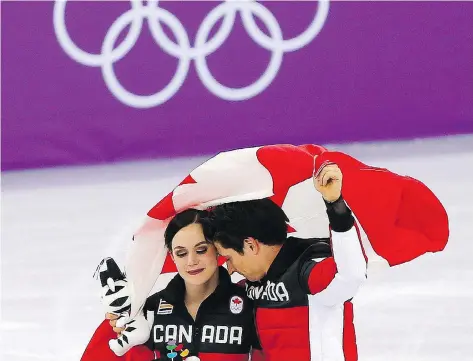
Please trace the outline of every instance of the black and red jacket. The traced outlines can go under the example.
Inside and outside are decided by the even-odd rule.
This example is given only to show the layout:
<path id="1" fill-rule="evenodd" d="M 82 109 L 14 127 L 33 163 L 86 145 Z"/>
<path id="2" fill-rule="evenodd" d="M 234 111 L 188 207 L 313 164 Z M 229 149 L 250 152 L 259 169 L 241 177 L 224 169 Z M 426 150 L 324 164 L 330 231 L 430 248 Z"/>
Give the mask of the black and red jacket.
<path id="1" fill-rule="evenodd" d="M 353 321 L 353 307 L 351 300 L 366 277 L 366 261 L 353 217 L 341 198 L 336 204 L 327 205 L 329 218 L 331 225 L 331 238 L 324 241 L 289 237 L 274 260 L 264 278 L 257 282 L 246 282 L 247 295 L 255 301 L 255 316 L 258 334 L 266 361 L 357 361 L 357 353 L 355 331 Z M 333 213 L 333 207 L 338 207 L 341 212 Z"/>
<path id="2" fill-rule="evenodd" d="M 179 351 L 172 361 L 180 361 L 184 359 L 179 355 L 184 351 L 184 357 L 197 356 L 203 361 L 216 361 L 220 360 L 233 361 L 247 361 L 252 348 L 259 345 L 256 335 L 252 301 L 248 299 L 243 288 L 231 282 L 229 274 L 223 267 L 219 267 L 219 283 L 215 291 L 203 301 L 194 320 L 188 312 L 184 303 L 185 287 L 183 279 L 178 275 L 174 277 L 165 289 L 148 298 L 145 306 L 145 310 L 154 312 L 154 323 L 150 338 L 146 345 L 150 349 L 161 355 L 161 360 L 168 360 L 169 351 L 167 348 L 172 340 L 176 341 Z"/>
<path id="3" fill-rule="evenodd" d="M 188 312 L 184 304 L 185 288 L 183 279 L 178 275 L 173 278 L 165 289 L 149 297 L 145 305 L 145 313 L 154 312 L 154 321 L 149 340 L 143 345 L 134 346 L 122 356 L 115 355 L 108 346 L 108 341 L 117 336 L 107 320 L 103 321 L 94 334 L 80 361 L 140 361 L 165 360 L 180 361 L 191 356 L 197 356 L 202 361 L 248 361 L 251 353 L 253 361 L 260 361 L 264 359 L 262 353 L 258 350 L 259 344 L 256 334 L 252 301 L 247 298 L 244 288 L 231 282 L 229 274 L 223 267 L 219 267 L 219 283 L 216 290 L 200 305 L 195 321 Z"/>

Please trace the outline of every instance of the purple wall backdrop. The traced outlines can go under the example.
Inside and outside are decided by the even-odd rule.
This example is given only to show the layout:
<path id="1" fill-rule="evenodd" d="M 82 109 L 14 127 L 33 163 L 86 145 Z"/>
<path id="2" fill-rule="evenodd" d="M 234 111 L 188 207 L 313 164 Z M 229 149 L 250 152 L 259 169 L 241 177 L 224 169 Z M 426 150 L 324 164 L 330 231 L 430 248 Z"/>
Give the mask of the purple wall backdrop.
<path id="1" fill-rule="evenodd" d="M 161 104 L 145 108 L 138 108 L 125 104 L 114 96 L 105 83 L 100 67 L 87 66 L 71 58 L 59 43 L 53 23 L 54 2 L 7 2 L 2 4 L 2 169 L 9 169 L 94 163 L 130 159 L 211 153 L 237 147 L 272 143 L 335 142 L 418 137 L 473 132 L 473 2 L 332 2 L 322 31 L 311 42 L 296 51 L 284 53 L 280 70 L 264 91 L 244 101 L 229 101 L 212 94 L 199 78 L 194 59 L 190 61 L 189 70 L 181 87 L 173 96 Z M 229 38 L 206 59 L 212 74 L 225 86 L 242 87 L 256 81 L 264 71 L 272 54 L 250 38 L 238 13 Z M 124 58 L 115 62 L 114 68 L 123 87 L 139 95 L 151 94 L 165 87 L 175 73 L 178 61 L 164 52 L 153 39 L 145 21 L 136 44 Z M 129 3 L 72 2 L 66 6 L 65 22 L 70 36 L 78 47 L 92 53 L 99 53 L 106 33 L 119 15 L 131 8 Z M 265 3 L 280 25 L 285 40 L 300 34 L 310 25 L 317 7 L 315 2 L 291 2 Z M 166 2 L 161 6 L 174 14 L 185 27 L 192 46 L 199 27 L 210 10 L 216 6 L 216 2 Z"/>

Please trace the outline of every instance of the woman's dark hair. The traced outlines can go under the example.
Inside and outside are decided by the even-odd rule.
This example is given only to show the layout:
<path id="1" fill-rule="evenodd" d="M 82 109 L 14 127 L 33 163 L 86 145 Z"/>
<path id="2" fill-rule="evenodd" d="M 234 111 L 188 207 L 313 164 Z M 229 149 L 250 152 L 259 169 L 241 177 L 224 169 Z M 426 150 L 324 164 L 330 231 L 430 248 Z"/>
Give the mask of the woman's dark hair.
<path id="1" fill-rule="evenodd" d="M 172 249 L 172 241 L 176 234 L 183 228 L 191 224 L 197 223 L 200 224 L 203 217 L 207 216 L 207 211 L 203 211 L 194 209 L 189 209 L 184 211 L 177 214 L 170 222 L 166 229 L 164 234 L 165 244 L 169 251 Z"/>

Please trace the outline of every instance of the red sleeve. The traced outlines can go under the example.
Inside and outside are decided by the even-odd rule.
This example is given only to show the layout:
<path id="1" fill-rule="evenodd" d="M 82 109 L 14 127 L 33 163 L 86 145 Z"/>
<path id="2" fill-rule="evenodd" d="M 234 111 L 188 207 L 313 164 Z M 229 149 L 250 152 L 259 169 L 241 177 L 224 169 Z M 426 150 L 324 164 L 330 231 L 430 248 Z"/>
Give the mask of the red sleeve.
<path id="1" fill-rule="evenodd" d="M 108 343 L 110 339 L 115 338 L 116 334 L 108 323 L 108 320 L 104 320 L 97 329 L 94 334 L 82 356 L 81 361 L 148 361 L 153 359 L 154 355 L 152 351 L 143 345 L 136 346 L 132 348 L 123 356 L 118 356 L 110 350 Z"/>
<path id="2" fill-rule="evenodd" d="M 333 257 L 325 258 L 325 259 L 318 263 L 313 262 L 313 267 L 308 275 L 308 281 L 307 281 L 310 292 L 310 294 L 316 294 L 326 289 L 335 277 L 337 270 L 335 261 Z"/>

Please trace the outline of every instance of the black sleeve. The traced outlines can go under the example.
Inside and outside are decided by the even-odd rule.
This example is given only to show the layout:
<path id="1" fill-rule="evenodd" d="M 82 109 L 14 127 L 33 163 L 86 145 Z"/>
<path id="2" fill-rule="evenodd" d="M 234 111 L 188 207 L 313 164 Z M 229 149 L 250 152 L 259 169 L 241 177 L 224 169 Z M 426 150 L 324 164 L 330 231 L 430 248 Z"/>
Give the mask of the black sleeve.
<path id="1" fill-rule="evenodd" d="M 328 216 L 330 225 L 332 230 L 336 232 L 345 232 L 349 230 L 353 227 L 354 223 L 354 218 L 351 211 L 348 207 L 343 198 L 341 197 L 334 202 L 330 203 L 325 201 L 327 214 Z"/>

